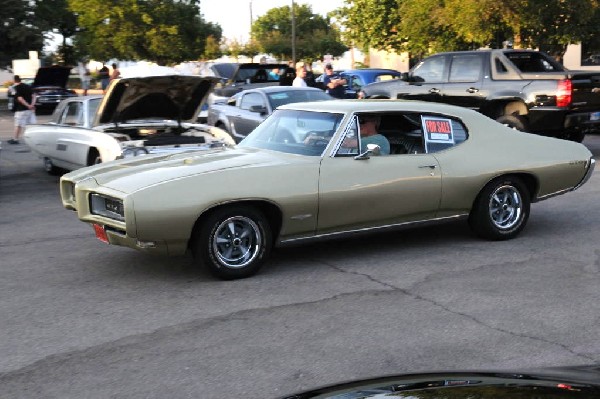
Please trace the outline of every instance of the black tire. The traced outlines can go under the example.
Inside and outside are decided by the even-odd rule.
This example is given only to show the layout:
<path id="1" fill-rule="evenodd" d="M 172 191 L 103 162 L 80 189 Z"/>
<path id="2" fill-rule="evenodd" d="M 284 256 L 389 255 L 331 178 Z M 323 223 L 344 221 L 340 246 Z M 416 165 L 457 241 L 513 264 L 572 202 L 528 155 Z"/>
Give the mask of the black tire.
<path id="1" fill-rule="evenodd" d="M 585 137 L 585 133 L 580 131 L 572 131 L 574 132 L 569 132 L 565 134 L 562 138 L 572 141 L 580 143 L 583 142 L 583 141 Z"/>
<path id="2" fill-rule="evenodd" d="M 60 175 L 63 171 L 62 169 L 57 167 L 53 164 L 51 159 L 50 159 L 46 157 L 43 158 L 44 168 L 49 175 L 55 176 Z"/>
<path id="3" fill-rule="evenodd" d="M 526 187 L 518 177 L 508 176 L 493 180 L 483 188 L 476 200 L 469 216 L 469 223 L 472 230 L 481 237 L 492 240 L 504 240 L 511 239 L 517 236 L 525 226 L 530 212 L 530 195 Z"/>
<path id="4" fill-rule="evenodd" d="M 510 128 L 525 132 L 529 131 L 525 118 L 521 116 L 511 115 L 502 115 L 496 119 L 497 122 L 502 124 Z"/>
<path id="5" fill-rule="evenodd" d="M 244 278 L 251 276 L 258 272 L 264 262 L 269 256 L 272 246 L 272 235 L 269 223 L 261 212 L 251 207 L 245 206 L 238 206 L 219 209 L 210 214 L 199 226 L 191 244 L 194 259 L 208 269 L 210 273 L 221 279 L 228 280 Z"/>

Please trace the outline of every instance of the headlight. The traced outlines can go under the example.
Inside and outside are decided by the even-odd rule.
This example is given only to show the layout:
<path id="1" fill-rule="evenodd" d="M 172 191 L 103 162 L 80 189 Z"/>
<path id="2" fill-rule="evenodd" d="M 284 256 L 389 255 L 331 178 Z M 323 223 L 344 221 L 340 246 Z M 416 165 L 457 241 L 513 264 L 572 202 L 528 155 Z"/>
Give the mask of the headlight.
<path id="1" fill-rule="evenodd" d="M 125 221 L 124 214 L 124 210 L 123 201 L 121 200 L 96 194 L 91 194 L 90 199 L 90 209 L 92 214 L 98 215 L 121 221 Z"/>
<path id="2" fill-rule="evenodd" d="M 128 148 L 124 148 L 120 157 L 121 158 L 129 158 L 148 154 L 149 152 L 146 148 L 142 147 L 126 147 Z"/>

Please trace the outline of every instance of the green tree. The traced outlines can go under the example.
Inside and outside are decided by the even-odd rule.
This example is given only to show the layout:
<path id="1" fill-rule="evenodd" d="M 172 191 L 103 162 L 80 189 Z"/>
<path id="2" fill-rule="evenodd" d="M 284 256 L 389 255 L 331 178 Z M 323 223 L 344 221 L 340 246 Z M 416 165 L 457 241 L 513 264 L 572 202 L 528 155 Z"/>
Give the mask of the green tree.
<path id="1" fill-rule="evenodd" d="M 568 44 L 589 40 L 590 38 L 597 37 L 600 12 L 600 6 L 598 0 L 529 0 L 523 14 L 523 20 L 520 31 L 521 40 L 526 46 L 537 48 L 561 59 Z"/>
<path id="2" fill-rule="evenodd" d="M 68 43 L 68 39 L 73 37 L 78 32 L 77 17 L 68 7 L 67 0 L 37 0 L 35 8 L 35 17 L 36 25 L 44 31 L 56 33 L 62 35 L 62 43 L 57 50 L 57 59 L 61 64 L 68 65 L 72 65 L 76 64 L 76 57 L 73 46 Z"/>
<path id="3" fill-rule="evenodd" d="M 399 34 L 399 28 L 401 20 L 400 9 L 403 0 L 345 0 L 344 6 L 333 13 L 335 17 L 344 28 L 342 36 L 345 42 L 353 45 L 366 52 L 371 48 L 382 50 L 392 50 L 399 49 L 406 40 Z"/>
<path id="4" fill-rule="evenodd" d="M 294 4 L 295 35 L 296 41 L 296 59 L 312 60 L 319 59 L 325 54 L 340 55 L 348 48 L 341 42 L 339 30 L 323 17 L 313 13 L 310 6 Z M 292 55 L 292 22 L 291 7 L 285 6 L 271 9 L 264 15 L 258 18 L 252 25 L 251 32 L 253 37 L 264 52 L 269 53 L 284 59 L 290 59 Z"/>
<path id="5" fill-rule="evenodd" d="M 371 48 L 382 50 L 405 50 L 416 56 L 423 56 L 434 52 L 471 49 L 486 46 L 498 48 L 508 39 L 512 39 L 516 47 L 526 46 L 541 49 L 559 57 L 564 53 L 567 44 L 596 38 L 600 19 L 599 0 L 380 0 L 345 0 L 345 6 L 335 11 L 343 27 L 344 39 L 364 50 Z"/>
<path id="6" fill-rule="evenodd" d="M 107 59 L 111 58 L 154 61 L 160 64 L 172 64 L 187 60 L 198 59 L 204 53 L 207 39 L 210 35 L 218 42 L 223 34 L 219 25 L 205 22 L 195 1 L 191 0 L 68 0 L 70 9 L 78 14 L 78 23 L 83 30 L 77 36 L 77 44 L 81 51 L 87 51 L 91 57 L 98 59 Z"/>
<path id="7" fill-rule="evenodd" d="M 42 30 L 36 25 L 34 15 L 34 5 L 36 4 L 26 0 L 3 0 L 0 10 L 0 44 L 0 67 L 11 67 L 13 59 L 21 59 L 28 58 L 28 51 L 36 51 L 41 52 L 43 48 L 44 37 Z"/>
<path id="8" fill-rule="evenodd" d="M 203 58 L 207 60 L 214 59 L 220 57 L 221 53 L 220 45 L 218 40 L 216 40 L 214 36 L 211 35 L 207 37 L 205 49 L 203 54 Z"/>

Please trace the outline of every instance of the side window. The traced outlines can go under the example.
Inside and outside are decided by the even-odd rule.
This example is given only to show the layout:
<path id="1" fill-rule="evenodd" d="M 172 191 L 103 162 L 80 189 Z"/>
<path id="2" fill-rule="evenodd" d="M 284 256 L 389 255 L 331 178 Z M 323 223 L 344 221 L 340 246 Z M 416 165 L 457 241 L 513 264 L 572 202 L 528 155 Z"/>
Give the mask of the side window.
<path id="1" fill-rule="evenodd" d="M 359 117 L 355 116 L 347 127 L 337 152 L 337 156 L 346 156 L 350 155 L 355 156 L 359 154 L 359 144 L 358 139 L 359 135 L 358 118 Z"/>
<path id="2" fill-rule="evenodd" d="M 496 73 L 500 74 L 504 74 L 508 73 L 508 69 L 504 64 L 499 58 L 495 58 L 494 61 L 494 62 Z"/>
<path id="3" fill-rule="evenodd" d="M 482 68 L 482 59 L 480 55 L 474 54 L 465 54 L 463 55 L 457 55 L 453 56 L 450 71 L 450 76 L 449 78 L 450 82 L 475 82 L 479 80 Z"/>
<path id="4" fill-rule="evenodd" d="M 443 115 L 427 114 L 416 112 L 396 112 L 398 113 L 382 114 L 379 133 L 387 138 L 390 144 L 390 155 L 395 156 L 402 156 L 438 152 L 450 148 L 463 142 L 467 137 L 467 132 L 461 122 L 454 118 Z"/>
<path id="5" fill-rule="evenodd" d="M 436 83 L 443 82 L 444 78 L 444 74 L 446 65 L 446 56 L 434 56 L 426 59 L 416 66 L 411 75 L 412 81 L 419 82 Z"/>
<path id="6" fill-rule="evenodd" d="M 423 114 L 421 117 L 425 149 L 426 153 L 433 153 L 445 150 L 465 141 L 467 137 L 467 132 L 462 123 L 453 118 L 437 115 L 429 115 Z"/>
<path id="7" fill-rule="evenodd" d="M 240 103 L 240 108 L 245 110 L 249 110 L 251 106 L 257 105 L 262 106 L 266 106 L 261 95 L 257 93 L 246 93 L 248 94 L 244 94 Z"/>
<path id="8" fill-rule="evenodd" d="M 364 84 L 364 83 L 361 77 L 356 75 L 355 75 L 353 76 L 352 77 L 352 89 L 357 91 L 361 89 Z"/>
<path id="9" fill-rule="evenodd" d="M 83 124 L 83 115 L 81 111 L 81 102 L 70 102 L 64 110 L 61 116 L 59 123 L 64 125 L 79 126 Z"/>

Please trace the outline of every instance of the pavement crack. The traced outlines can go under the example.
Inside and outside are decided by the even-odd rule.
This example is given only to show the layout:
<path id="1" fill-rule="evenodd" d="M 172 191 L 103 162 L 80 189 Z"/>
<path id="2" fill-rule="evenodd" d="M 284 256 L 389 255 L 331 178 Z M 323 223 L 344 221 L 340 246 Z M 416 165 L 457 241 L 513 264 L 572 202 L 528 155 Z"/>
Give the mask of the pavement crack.
<path id="1" fill-rule="evenodd" d="M 313 261 L 318 262 L 342 273 L 355 275 L 364 277 L 371 281 L 401 293 L 416 300 L 426 302 L 445 311 L 454 315 L 460 316 L 488 329 L 516 337 L 528 339 L 559 347 L 567 352 L 586 360 L 597 362 L 597 358 L 576 352 L 564 344 L 539 337 L 529 335 L 516 332 L 489 324 L 471 315 L 454 310 L 443 304 L 434 300 L 415 293 L 407 289 L 402 288 L 390 283 L 382 281 L 366 273 L 346 270 L 340 267 L 327 262 L 317 261 L 313 259 Z"/>

